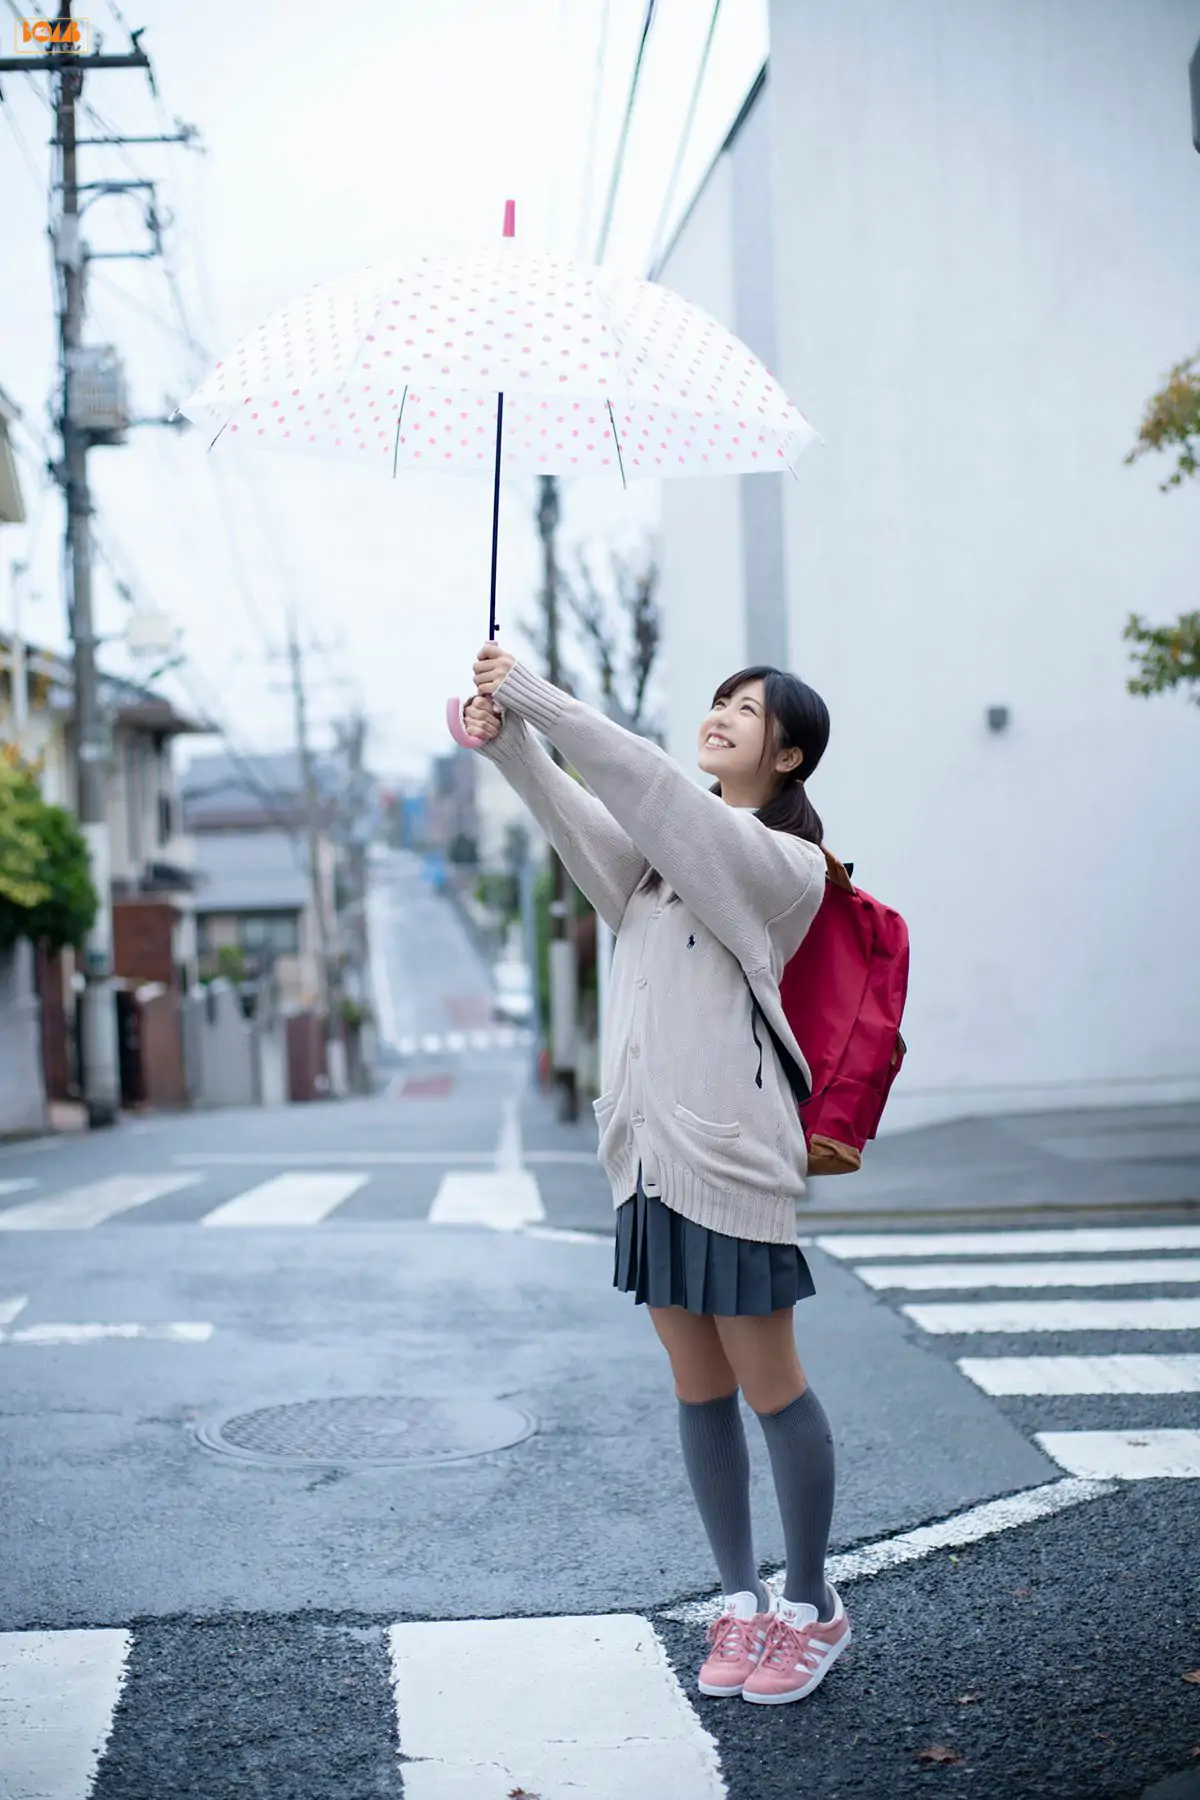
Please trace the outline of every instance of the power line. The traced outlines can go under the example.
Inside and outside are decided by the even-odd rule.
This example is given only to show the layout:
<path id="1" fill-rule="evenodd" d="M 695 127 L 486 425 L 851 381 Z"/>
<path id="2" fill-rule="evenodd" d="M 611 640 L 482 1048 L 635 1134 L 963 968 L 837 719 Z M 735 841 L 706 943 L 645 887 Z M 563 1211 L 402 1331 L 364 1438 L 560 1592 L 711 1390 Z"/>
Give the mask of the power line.
<path id="1" fill-rule="evenodd" d="M 652 279 L 664 242 L 666 227 L 692 130 L 723 0 L 714 0 L 708 30 L 671 172 L 651 241 L 651 254 L 649 264 Z"/>
<path id="2" fill-rule="evenodd" d="M 656 8 L 656 0 L 648 0 L 619 139 L 595 259 L 597 263 L 602 263 L 607 246 L 628 140 L 646 47 Z"/>
<path id="3" fill-rule="evenodd" d="M 10 102 L 0 95 L 0 102 L 21 156 L 41 196 L 45 197 L 46 187 L 43 175 L 39 171 L 31 151 L 17 120 Z"/>

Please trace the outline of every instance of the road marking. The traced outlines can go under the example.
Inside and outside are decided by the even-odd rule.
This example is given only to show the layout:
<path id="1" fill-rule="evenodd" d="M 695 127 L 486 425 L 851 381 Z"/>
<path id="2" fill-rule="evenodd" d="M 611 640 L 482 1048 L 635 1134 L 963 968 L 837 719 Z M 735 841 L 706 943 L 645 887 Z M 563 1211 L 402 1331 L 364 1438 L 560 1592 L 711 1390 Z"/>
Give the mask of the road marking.
<path id="1" fill-rule="evenodd" d="M 183 1343 L 207 1342 L 213 1335 L 215 1327 L 208 1322 L 174 1322 L 155 1325 L 126 1323 L 112 1324 L 89 1324 L 47 1323 L 0 1333 L 0 1343 L 56 1346 L 86 1344 L 106 1339 L 147 1339 Z"/>
<path id="2" fill-rule="evenodd" d="M 467 1172 L 449 1172 L 443 1177 L 428 1216 L 428 1223 L 439 1226 L 470 1224 L 484 1226 L 500 1231 L 515 1231 L 546 1218 L 535 1176 L 526 1171 L 479 1170 Z"/>
<path id="3" fill-rule="evenodd" d="M 958 1359 L 958 1369 L 986 1393 L 996 1396 L 1060 1396 L 1064 1395 L 1200 1393 L 1200 1355 L 1136 1354 L 1109 1355 L 970 1358 Z"/>
<path id="4" fill-rule="evenodd" d="M 90 1794 L 123 1684 L 131 1637 L 125 1630 L 67 1630 L 0 1633 L 0 1716 L 3 1720 L 0 1800 L 84 1800 Z"/>
<path id="5" fill-rule="evenodd" d="M 829 1581 L 842 1585 L 884 1573 L 942 1550 L 952 1550 L 1024 1525 L 1115 1492 L 1115 1482 L 1067 1478 L 984 1503 L 934 1522 L 828 1558 L 826 1568 Z M 667 1611 L 664 1616 L 683 1623 L 703 1624 L 716 1617 L 723 1599 L 715 1597 Z M 778 1569 L 767 1576 L 767 1585 L 779 1592 L 786 1571 Z"/>
<path id="6" fill-rule="evenodd" d="M 1127 1431 L 1054 1431 L 1035 1434 L 1036 1441 L 1046 1454 L 1077 1476 L 1096 1479 L 1136 1480 L 1169 1478 L 1200 1479 L 1200 1431 L 1184 1429 L 1144 1429 Z"/>
<path id="7" fill-rule="evenodd" d="M 601 1244 L 607 1247 L 611 1247 L 613 1240 L 611 1233 L 599 1233 L 575 1229 L 534 1226 L 530 1226 L 525 1229 L 524 1235 L 541 1240 L 580 1243 Z"/>
<path id="8" fill-rule="evenodd" d="M 5 1196 L 19 1192 L 26 1191 L 35 1187 L 38 1183 L 32 1178 L 24 1178 L 20 1179 L 12 1179 L 0 1180 L 0 1196 Z"/>
<path id="9" fill-rule="evenodd" d="M 501 1127 L 492 1171 L 449 1171 L 442 1180 L 427 1219 L 433 1225 L 475 1224 L 501 1231 L 515 1231 L 543 1222 L 546 1216 L 536 1178 L 524 1167 L 517 1097 L 510 1095 L 504 1100 Z"/>
<path id="10" fill-rule="evenodd" d="M 503 1102 L 501 1129 L 496 1151 L 496 1167 L 498 1171 L 513 1173 L 520 1171 L 523 1166 L 523 1151 L 517 1098 L 511 1095 Z"/>
<path id="11" fill-rule="evenodd" d="M 417 1048 L 417 1042 L 415 1038 L 410 1036 L 401 1037 L 396 1047 L 402 1056 L 410 1056 L 414 1054 Z"/>
<path id="12" fill-rule="evenodd" d="M 1200 1299 L 1113 1299 L 1095 1300 L 1062 1300 L 916 1304 L 903 1306 L 900 1310 L 922 1329 L 933 1334 L 1010 1333 L 1096 1331 L 1182 1331 L 1200 1328 Z"/>
<path id="13" fill-rule="evenodd" d="M 394 999 L 386 957 L 382 949 L 384 935 L 377 893 L 373 892 L 368 901 L 368 916 L 373 929 L 369 929 L 369 972 L 381 1040 L 386 1044 L 395 1044 L 397 1036 L 397 1023 Z"/>
<path id="14" fill-rule="evenodd" d="M 1100 1288 L 1129 1285 L 1192 1285 L 1200 1282 L 1200 1258 L 1161 1259 L 1126 1261 L 1062 1261 L 995 1263 L 898 1264 L 856 1266 L 853 1273 L 873 1289 L 937 1290 L 1002 1288 L 1073 1287 Z"/>
<path id="15" fill-rule="evenodd" d="M 0 1300 L 0 1328 L 12 1322 L 28 1304 L 28 1297 L 22 1296 L 6 1300 Z"/>
<path id="16" fill-rule="evenodd" d="M 842 1260 L 931 1256 L 1018 1255 L 1125 1252 L 1200 1249 L 1200 1226 L 1165 1225 L 1145 1227 L 1008 1230 L 962 1233 L 879 1234 L 818 1236 L 819 1248 Z"/>
<path id="17" fill-rule="evenodd" d="M 369 1177 L 344 1171 L 335 1173 L 292 1173 L 279 1175 L 237 1196 L 207 1213 L 199 1222 L 206 1227 L 310 1226 L 318 1223 L 346 1199 L 365 1185 Z"/>
<path id="18" fill-rule="evenodd" d="M 635 1614 L 603 1616 L 444 1621 L 393 1625 L 388 1633 L 406 1800 L 496 1800 L 515 1791 L 548 1796 L 570 1793 L 577 1800 L 646 1800 L 646 1795 L 669 1794 L 672 1800 L 719 1800 L 726 1794 L 715 1739 L 700 1725 L 650 1621 Z"/>
<path id="19" fill-rule="evenodd" d="M 525 1163 L 597 1166 L 597 1156 L 595 1151 L 526 1151 L 525 1156 Z"/>
<path id="20" fill-rule="evenodd" d="M 494 1153 L 485 1151 L 344 1151 L 212 1153 L 178 1154 L 172 1159 L 182 1167 L 255 1167 L 374 1166 L 396 1166 L 445 1165 L 464 1162 L 494 1165 Z"/>
<path id="21" fill-rule="evenodd" d="M 442 1041 L 439 1035 L 427 1034 L 420 1038 L 420 1048 L 423 1053 L 430 1054 L 435 1054 L 440 1051 Z"/>
<path id="22" fill-rule="evenodd" d="M 469 1035 L 471 1048 L 477 1051 L 491 1048 L 491 1036 L 489 1032 L 484 1030 L 474 1030 Z"/>
<path id="23" fill-rule="evenodd" d="M 152 1174 L 148 1175 L 117 1175 L 75 1188 L 54 1196 L 24 1203 L 0 1212 L 0 1230 L 76 1229 L 94 1227 L 115 1216 L 197 1183 L 202 1178 L 188 1175 Z"/>
<path id="24" fill-rule="evenodd" d="M 467 1035 L 460 1031 L 452 1030 L 445 1035 L 445 1046 L 448 1051 L 460 1053 L 467 1048 Z"/>

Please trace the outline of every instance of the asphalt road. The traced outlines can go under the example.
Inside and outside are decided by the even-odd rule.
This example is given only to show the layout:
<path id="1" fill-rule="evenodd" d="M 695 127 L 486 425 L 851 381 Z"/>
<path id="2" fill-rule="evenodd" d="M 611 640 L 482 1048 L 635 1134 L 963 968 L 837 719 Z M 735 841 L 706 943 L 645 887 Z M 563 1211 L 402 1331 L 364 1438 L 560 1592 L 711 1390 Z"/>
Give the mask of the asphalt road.
<path id="1" fill-rule="evenodd" d="M 1188 1299 L 1198 1291 L 1186 1225 L 1168 1245 L 1098 1248 L 1074 1235 L 1037 1253 L 993 1236 L 983 1253 L 919 1234 L 899 1255 L 834 1234 L 810 1250 L 819 1292 L 797 1314 L 801 1356 L 835 1426 L 840 1468 L 833 1565 L 855 1628 L 856 1644 L 809 1702 L 773 1710 L 702 1699 L 694 1687 L 714 1575 L 679 1463 L 671 1382 L 645 1313 L 611 1290 L 610 1201 L 575 1132 L 528 1091 L 528 1050 L 487 1038 L 487 976 L 450 910 L 400 869 L 380 900 L 395 1041 L 418 1041 L 379 1098 L 300 1109 L 149 1121 L 90 1138 L 0 1148 L 0 1400 L 6 1529 L 0 1572 L 0 1800 L 219 1800 L 393 1796 L 416 1800 L 661 1800 L 907 1795 L 942 1786 L 997 1800 L 1200 1795 L 1200 1559 L 1197 1479 L 1075 1473 L 1083 1433 L 1107 1457 L 1187 1456 L 1200 1427 L 1199 1328 L 1112 1324 L 1086 1312 L 1060 1330 L 979 1330 L 981 1315 L 919 1311 L 949 1306 Z M 1035 1355 L 1124 1370 L 1125 1392 L 993 1395 L 984 1364 L 1001 1358 L 1019 1386 Z M 773 1571 L 783 1549 L 761 1434 L 748 1414 L 758 1556 Z M 476 1223 L 438 1223 L 450 1177 L 480 1201 Z M 538 1209 L 497 1230 L 487 1209 L 532 1191 Z M 1152 1281 L 1112 1281 L 1140 1258 L 1156 1269 Z M 1149 1215 L 1108 1218 L 1118 1235 Z"/>

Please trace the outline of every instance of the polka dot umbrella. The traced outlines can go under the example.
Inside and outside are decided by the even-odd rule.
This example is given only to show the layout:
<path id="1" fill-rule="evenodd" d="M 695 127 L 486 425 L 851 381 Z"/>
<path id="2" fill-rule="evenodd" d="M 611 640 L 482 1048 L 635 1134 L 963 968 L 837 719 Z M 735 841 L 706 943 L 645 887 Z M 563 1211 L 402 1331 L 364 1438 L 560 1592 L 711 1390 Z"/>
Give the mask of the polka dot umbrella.
<path id="1" fill-rule="evenodd" d="M 493 475 L 493 535 L 489 637 L 494 637 L 501 465 L 520 472 L 659 478 L 791 470 L 816 433 L 746 346 L 701 309 L 660 285 L 546 255 L 521 256 L 514 245 L 514 202 L 506 205 L 504 240 L 494 252 L 460 257 L 426 256 L 321 284 L 272 314 L 219 364 L 179 410 L 213 433 L 210 449 L 238 444 L 342 456 L 392 477 L 404 468 Z M 456 740 L 471 745 L 457 699 L 447 709 Z"/>

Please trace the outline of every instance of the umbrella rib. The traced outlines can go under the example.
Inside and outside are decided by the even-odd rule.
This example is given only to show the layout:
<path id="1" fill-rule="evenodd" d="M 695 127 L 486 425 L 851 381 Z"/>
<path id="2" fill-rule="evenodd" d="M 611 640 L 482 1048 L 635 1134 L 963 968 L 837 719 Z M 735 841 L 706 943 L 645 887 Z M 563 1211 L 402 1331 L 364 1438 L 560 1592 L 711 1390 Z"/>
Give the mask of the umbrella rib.
<path id="1" fill-rule="evenodd" d="M 397 476 L 398 456 L 400 440 L 400 431 L 404 407 L 406 402 L 408 387 L 406 383 L 404 390 L 397 420 L 393 464 L 393 479 Z"/>
<path id="2" fill-rule="evenodd" d="M 627 491 L 627 484 L 620 444 L 610 399 L 606 403 L 612 427 L 623 487 Z"/>
<path id="3" fill-rule="evenodd" d="M 217 441 L 227 427 L 233 417 L 232 413 L 229 418 L 224 422 L 217 433 L 208 446 L 208 451 L 211 451 Z"/>

